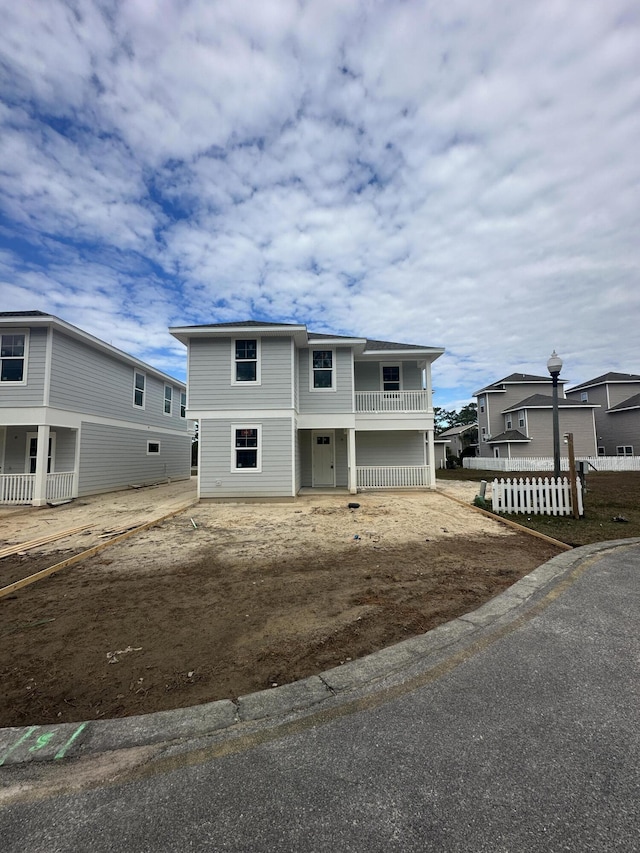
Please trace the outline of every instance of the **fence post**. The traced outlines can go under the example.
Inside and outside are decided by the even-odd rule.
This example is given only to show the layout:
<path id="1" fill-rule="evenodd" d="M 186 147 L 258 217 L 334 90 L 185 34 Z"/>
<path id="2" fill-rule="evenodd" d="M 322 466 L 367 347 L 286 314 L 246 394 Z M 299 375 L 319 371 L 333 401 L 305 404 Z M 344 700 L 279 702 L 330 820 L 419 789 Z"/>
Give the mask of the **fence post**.
<path id="1" fill-rule="evenodd" d="M 578 505 L 578 500 L 576 478 L 576 470 L 573 433 L 567 433 L 566 437 L 568 444 L 569 467 L 569 471 L 571 491 L 572 513 L 574 518 L 579 519 L 580 515 L 580 511 Z"/>

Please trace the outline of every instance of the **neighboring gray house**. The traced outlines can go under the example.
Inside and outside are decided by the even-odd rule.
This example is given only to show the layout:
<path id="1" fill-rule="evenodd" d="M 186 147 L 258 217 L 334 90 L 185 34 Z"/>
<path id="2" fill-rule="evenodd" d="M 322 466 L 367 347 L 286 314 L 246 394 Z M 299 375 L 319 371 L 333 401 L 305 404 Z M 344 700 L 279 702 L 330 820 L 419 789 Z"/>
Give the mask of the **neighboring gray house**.
<path id="1" fill-rule="evenodd" d="M 567 391 L 567 399 L 599 405 L 595 412 L 595 417 L 597 436 L 597 451 L 599 456 L 632 456 L 640 454 L 640 375 L 610 372 L 591 380 L 580 384 Z"/>
<path id="2" fill-rule="evenodd" d="M 477 448 L 477 441 L 478 425 L 474 423 L 461 426 L 457 426 L 451 427 L 443 431 L 436 436 L 436 441 L 448 442 L 448 446 L 446 450 L 446 457 L 451 456 L 459 458 L 463 451 L 472 448 L 474 449 L 469 451 L 470 455 L 475 455 L 473 451 Z"/>
<path id="3" fill-rule="evenodd" d="M 412 486 L 435 487 L 434 428 L 431 383 L 431 363 L 443 353 L 444 349 L 308 332 L 306 325 L 248 322 L 170 328 L 171 333 L 188 347 L 188 417 L 199 420 L 199 497 L 293 497 L 303 488 L 344 488 L 354 493 L 360 488 L 408 487 Z"/>
<path id="4" fill-rule="evenodd" d="M 35 505 L 169 479 L 189 478 L 191 437 L 186 416 L 186 385 L 54 316 L 37 311 L 20 312 L 0 312 L 0 503 L 31 503 Z"/>
<path id="5" fill-rule="evenodd" d="M 478 455 L 482 457 L 506 458 L 519 457 L 553 457 L 553 406 L 551 377 L 514 373 L 476 392 L 478 407 Z M 596 435 L 594 411 L 598 404 L 566 399 L 564 392 L 564 380 L 558 380 L 560 434 L 573 433 L 575 454 L 582 456 L 594 456 L 596 452 Z"/>

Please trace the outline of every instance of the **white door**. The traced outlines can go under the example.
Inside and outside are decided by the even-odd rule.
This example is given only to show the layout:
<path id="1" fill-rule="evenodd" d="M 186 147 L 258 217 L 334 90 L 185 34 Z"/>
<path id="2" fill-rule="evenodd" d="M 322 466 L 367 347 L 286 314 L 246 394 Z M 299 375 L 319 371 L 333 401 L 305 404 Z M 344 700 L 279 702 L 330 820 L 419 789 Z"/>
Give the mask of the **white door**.
<path id="1" fill-rule="evenodd" d="M 312 432 L 312 483 L 314 487 L 335 487 L 335 482 L 334 435 L 333 431 Z"/>

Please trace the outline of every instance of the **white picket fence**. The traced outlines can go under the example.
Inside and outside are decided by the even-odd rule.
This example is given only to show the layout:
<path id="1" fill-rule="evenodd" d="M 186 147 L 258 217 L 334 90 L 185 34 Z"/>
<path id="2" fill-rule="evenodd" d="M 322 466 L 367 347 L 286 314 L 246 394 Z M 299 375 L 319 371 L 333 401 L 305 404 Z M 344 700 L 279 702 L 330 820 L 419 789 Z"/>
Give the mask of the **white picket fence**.
<path id="1" fill-rule="evenodd" d="M 511 472 L 554 471 L 554 461 L 552 457 L 497 458 L 489 457 L 464 457 L 463 462 L 463 467 L 473 470 L 485 470 Z M 589 471 L 640 471 L 640 457 L 616 456 L 601 457 L 597 456 L 587 457 L 576 457 L 576 461 L 586 461 L 589 465 Z M 567 456 L 560 459 L 561 470 L 569 471 L 569 461 Z"/>
<path id="2" fill-rule="evenodd" d="M 566 477 L 557 479 L 553 478 L 497 479 L 492 482 L 492 510 L 497 513 L 564 515 L 572 515 L 573 511 L 570 481 Z M 580 477 L 576 478 L 578 510 L 580 517 L 583 514 L 582 487 Z"/>

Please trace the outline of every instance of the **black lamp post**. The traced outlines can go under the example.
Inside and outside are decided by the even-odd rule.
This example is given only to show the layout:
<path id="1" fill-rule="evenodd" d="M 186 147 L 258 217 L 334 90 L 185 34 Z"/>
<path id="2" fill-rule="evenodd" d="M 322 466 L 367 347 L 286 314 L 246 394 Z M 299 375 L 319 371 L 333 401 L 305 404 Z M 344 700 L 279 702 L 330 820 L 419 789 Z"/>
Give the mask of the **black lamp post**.
<path id="1" fill-rule="evenodd" d="M 552 378 L 553 390 L 553 434 L 554 456 L 554 476 L 557 480 L 560 476 L 560 446 L 559 423 L 558 398 L 558 377 L 562 368 L 562 360 L 554 350 L 547 363 L 548 370 Z"/>

